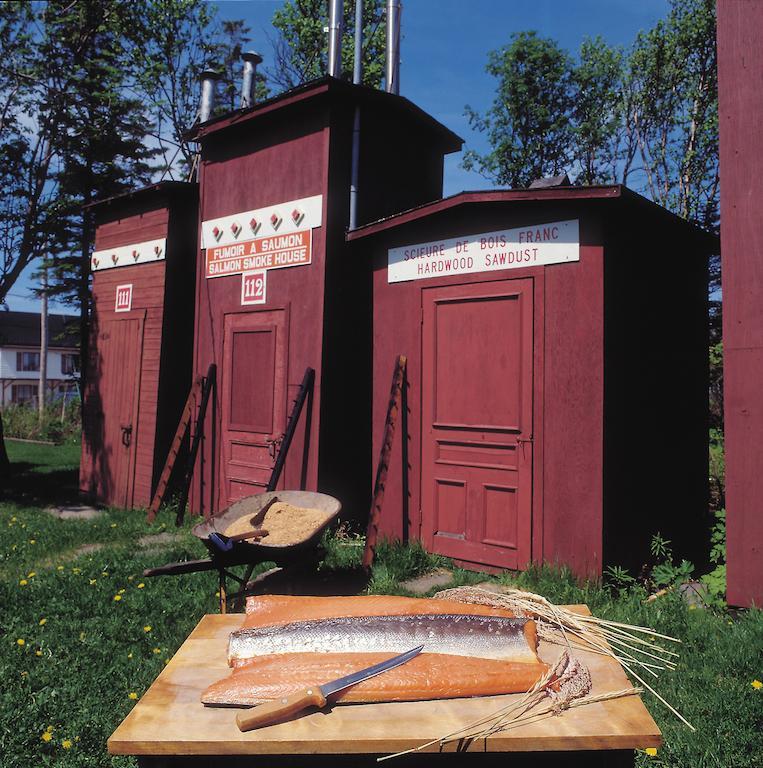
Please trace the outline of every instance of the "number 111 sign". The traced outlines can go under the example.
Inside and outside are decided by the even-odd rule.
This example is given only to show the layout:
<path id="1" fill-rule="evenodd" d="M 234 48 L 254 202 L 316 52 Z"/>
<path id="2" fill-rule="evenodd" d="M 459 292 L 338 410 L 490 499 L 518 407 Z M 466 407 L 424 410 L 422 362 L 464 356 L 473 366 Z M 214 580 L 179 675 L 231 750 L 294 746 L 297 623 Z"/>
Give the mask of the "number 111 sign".
<path id="1" fill-rule="evenodd" d="M 242 273 L 242 282 L 241 305 L 262 304 L 266 303 L 266 271 L 251 271 Z"/>

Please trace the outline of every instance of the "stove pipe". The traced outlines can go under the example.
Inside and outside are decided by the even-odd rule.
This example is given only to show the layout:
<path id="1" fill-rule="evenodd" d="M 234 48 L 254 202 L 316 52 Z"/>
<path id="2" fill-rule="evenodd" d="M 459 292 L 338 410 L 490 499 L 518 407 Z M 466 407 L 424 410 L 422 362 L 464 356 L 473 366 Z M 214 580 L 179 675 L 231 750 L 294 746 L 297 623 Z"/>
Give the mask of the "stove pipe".
<path id="1" fill-rule="evenodd" d="M 214 109 L 215 101 L 215 85 L 220 76 L 215 70 L 207 69 L 201 73 L 201 101 L 199 115 L 199 122 L 203 123 L 209 120 Z"/>
<path id="2" fill-rule="evenodd" d="M 255 102 L 256 86 L 256 68 L 263 60 L 262 56 L 254 51 L 247 51 L 242 54 L 242 58 L 244 62 L 243 69 L 242 87 L 241 96 L 241 108 L 245 108 L 253 106 Z"/>
<path id="3" fill-rule="evenodd" d="M 328 64 L 328 75 L 337 78 L 341 76 L 342 65 L 341 64 L 341 51 L 343 20 L 343 0 L 330 0 L 329 17 Z"/>
<path id="4" fill-rule="evenodd" d="M 386 52 L 386 91 L 398 95 L 399 91 L 400 45 L 400 35 L 402 4 L 400 0 L 387 0 L 386 15 L 386 35 L 387 39 Z"/>

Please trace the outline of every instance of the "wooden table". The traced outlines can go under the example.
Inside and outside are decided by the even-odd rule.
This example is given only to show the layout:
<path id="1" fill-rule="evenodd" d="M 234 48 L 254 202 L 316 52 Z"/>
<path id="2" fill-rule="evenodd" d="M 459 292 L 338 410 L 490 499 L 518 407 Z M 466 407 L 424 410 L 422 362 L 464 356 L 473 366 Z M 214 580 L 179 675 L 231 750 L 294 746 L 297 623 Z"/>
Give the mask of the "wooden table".
<path id="1" fill-rule="evenodd" d="M 139 765 L 154 768 L 202 768 L 206 766 L 331 766 L 335 768 L 376 765 L 376 756 L 415 747 L 454 730 L 505 705 L 512 696 L 418 702 L 342 705 L 244 734 L 235 726 L 235 709 L 204 707 L 199 701 L 202 690 L 229 673 L 226 654 L 228 634 L 242 624 L 242 614 L 206 615 L 107 743 L 110 754 L 137 755 Z M 633 766 L 633 749 L 660 746 L 660 731 L 638 696 L 630 696 L 573 709 L 539 723 L 518 728 L 470 745 L 469 762 L 476 765 L 529 766 L 540 768 L 551 766 Z M 631 687 L 621 667 L 613 659 L 579 651 L 578 655 L 591 671 L 594 694 Z M 437 757 L 423 753 L 390 761 L 389 765 L 434 764 L 441 768 L 463 764 L 464 756 L 455 744 L 448 744 Z M 542 642 L 539 656 L 549 663 L 558 657 L 561 647 Z M 570 606 L 574 610 L 589 612 L 585 606 Z M 507 762 L 506 752 L 517 753 Z M 429 752 L 442 751 L 436 744 Z"/>

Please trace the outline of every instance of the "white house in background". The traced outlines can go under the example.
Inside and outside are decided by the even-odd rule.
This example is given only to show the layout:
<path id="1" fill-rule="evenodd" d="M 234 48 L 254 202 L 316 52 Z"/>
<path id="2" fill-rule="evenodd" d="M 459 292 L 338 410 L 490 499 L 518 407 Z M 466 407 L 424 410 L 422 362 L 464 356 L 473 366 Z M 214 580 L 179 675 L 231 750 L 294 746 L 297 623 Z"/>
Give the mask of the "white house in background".
<path id="1" fill-rule="evenodd" d="M 0 311 L 0 407 L 13 403 L 37 404 L 40 371 L 40 313 Z M 80 319 L 72 315 L 48 314 L 48 343 L 47 382 L 50 400 L 78 396 L 79 346 L 78 335 Z"/>

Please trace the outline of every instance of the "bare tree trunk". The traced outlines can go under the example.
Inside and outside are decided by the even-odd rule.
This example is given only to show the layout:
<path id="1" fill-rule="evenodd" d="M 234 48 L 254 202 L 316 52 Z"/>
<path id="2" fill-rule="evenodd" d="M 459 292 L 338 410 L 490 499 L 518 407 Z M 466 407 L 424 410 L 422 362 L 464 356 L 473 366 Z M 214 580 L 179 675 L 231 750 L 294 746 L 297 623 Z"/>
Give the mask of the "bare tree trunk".
<path id="1" fill-rule="evenodd" d="M 41 309 L 40 324 L 40 362 L 38 394 L 38 405 L 39 423 L 42 424 L 45 413 L 45 407 L 47 399 L 47 370 L 48 348 L 48 276 L 47 267 L 44 267 L 42 271 Z"/>
<path id="2" fill-rule="evenodd" d="M 4 440 L 2 414 L 2 409 L 0 409 L 0 479 L 10 478 L 11 468 L 9 459 L 6 450 Z"/>

